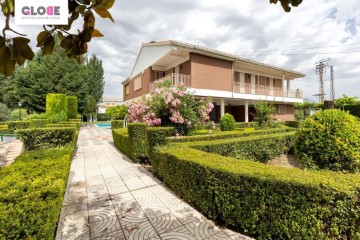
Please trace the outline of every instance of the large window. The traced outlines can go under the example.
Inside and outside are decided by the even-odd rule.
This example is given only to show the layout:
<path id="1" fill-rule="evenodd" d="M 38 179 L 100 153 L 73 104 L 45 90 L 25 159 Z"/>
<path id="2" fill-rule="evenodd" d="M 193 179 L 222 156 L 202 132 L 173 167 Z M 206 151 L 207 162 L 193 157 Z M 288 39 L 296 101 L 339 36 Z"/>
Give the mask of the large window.
<path id="1" fill-rule="evenodd" d="M 137 77 L 134 79 L 134 91 L 136 91 L 142 88 L 142 85 L 141 76 Z"/>

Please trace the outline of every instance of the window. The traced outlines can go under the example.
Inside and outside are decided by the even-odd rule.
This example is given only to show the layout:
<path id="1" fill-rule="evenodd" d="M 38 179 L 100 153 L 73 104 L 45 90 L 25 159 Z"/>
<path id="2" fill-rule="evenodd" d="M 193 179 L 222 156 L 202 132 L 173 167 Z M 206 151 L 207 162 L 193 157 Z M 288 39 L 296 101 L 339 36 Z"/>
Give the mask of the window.
<path id="1" fill-rule="evenodd" d="M 136 91 L 142 88 L 142 85 L 141 76 L 137 77 L 134 79 L 134 91 Z"/>
<path id="2" fill-rule="evenodd" d="M 278 113 L 281 114 L 286 114 L 286 105 L 279 105 L 279 109 Z"/>
<path id="3" fill-rule="evenodd" d="M 126 86 L 125 84 L 125 95 L 128 95 L 130 92 L 130 88 L 128 83 Z"/>

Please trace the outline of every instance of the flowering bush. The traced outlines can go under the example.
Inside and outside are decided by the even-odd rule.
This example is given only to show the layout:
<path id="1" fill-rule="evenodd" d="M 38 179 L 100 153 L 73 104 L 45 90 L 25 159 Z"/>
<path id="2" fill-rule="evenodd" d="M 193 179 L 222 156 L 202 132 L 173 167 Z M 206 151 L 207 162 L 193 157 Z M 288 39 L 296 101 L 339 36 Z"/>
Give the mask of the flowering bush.
<path id="1" fill-rule="evenodd" d="M 171 81 L 167 80 L 155 82 L 156 89 L 149 94 L 137 100 L 132 101 L 126 104 L 128 108 L 128 122 L 145 122 L 151 126 L 171 126 L 175 127 L 178 133 L 182 135 L 186 134 L 195 127 L 196 124 L 202 124 L 209 120 L 209 114 L 212 110 L 214 106 L 208 99 L 195 100 L 191 94 L 187 93 L 184 85 L 172 86 Z"/>

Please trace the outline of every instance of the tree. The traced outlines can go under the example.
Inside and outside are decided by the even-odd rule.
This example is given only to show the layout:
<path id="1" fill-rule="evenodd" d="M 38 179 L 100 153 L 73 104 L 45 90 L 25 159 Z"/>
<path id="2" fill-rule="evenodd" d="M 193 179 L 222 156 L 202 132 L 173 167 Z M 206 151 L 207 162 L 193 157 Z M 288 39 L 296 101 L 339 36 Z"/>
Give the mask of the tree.
<path id="1" fill-rule="evenodd" d="M 271 122 L 273 118 L 273 114 L 275 110 L 275 107 L 270 103 L 265 101 L 261 101 L 259 102 L 254 104 L 254 109 L 255 107 L 256 112 L 254 115 L 254 119 L 257 123 L 258 121 L 259 126 L 262 127 L 266 125 Z"/>
<path id="2" fill-rule="evenodd" d="M 61 93 L 72 96 L 76 96 L 78 100 L 79 113 L 84 111 L 86 104 L 86 97 L 88 94 L 88 87 L 87 83 L 88 75 L 88 71 L 86 66 L 79 63 L 72 59 L 67 58 L 64 54 L 64 50 L 57 45 L 52 55 L 44 56 L 39 52 L 37 53 L 34 60 L 28 63 L 26 67 L 21 67 L 17 68 L 12 78 L 14 82 L 12 91 L 13 97 L 8 97 L 21 99 L 23 106 L 29 110 L 39 112 L 45 112 L 46 96 L 49 93 Z"/>
<path id="3" fill-rule="evenodd" d="M 54 50 L 56 39 L 57 38 L 61 41 L 60 46 L 65 50 L 64 54 L 71 58 L 81 61 L 83 54 L 87 53 L 88 46 L 87 43 L 91 41 L 92 37 L 102 37 L 103 35 L 99 30 L 95 29 L 95 19 L 94 12 L 102 18 L 108 18 L 114 22 L 112 16 L 108 10 L 113 6 L 115 0 L 84 0 L 78 1 L 68 0 L 69 16 L 68 21 L 68 25 L 43 25 L 44 31 L 40 32 L 37 37 L 37 47 L 41 47 L 41 50 L 44 55 L 51 54 Z M 3 0 L 1 3 L 1 8 L 5 17 L 4 26 L 2 33 L 0 36 L 0 72 L 6 75 L 10 75 L 14 72 L 16 63 L 21 66 L 27 60 L 32 60 L 35 55 L 29 45 L 30 39 L 24 37 L 25 34 L 19 33 L 10 27 L 10 18 L 14 16 L 14 6 L 15 0 Z M 75 33 L 70 33 L 73 24 L 80 16 L 83 18 L 82 30 L 79 30 Z M 10 38 L 6 35 L 9 31 L 20 36 Z"/>
<path id="4" fill-rule="evenodd" d="M 324 104 L 322 103 L 315 103 L 309 102 L 305 102 L 303 103 L 296 103 L 295 105 L 295 109 L 296 111 L 301 113 L 300 115 L 299 113 L 297 120 L 303 120 L 310 116 L 312 111 L 315 110 L 320 110 L 323 108 Z"/>
<path id="5" fill-rule="evenodd" d="M 105 83 L 104 80 L 104 70 L 102 66 L 102 60 L 98 58 L 94 53 L 91 57 L 91 58 L 87 59 L 86 64 L 89 73 L 88 76 L 88 86 L 92 86 L 90 87 L 89 88 L 89 95 L 93 96 L 96 102 L 98 102 L 101 100 L 104 90 Z"/>
<path id="6" fill-rule="evenodd" d="M 344 106 L 347 105 L 352 105 L 360 103 L 360 99 L 356 96 L 351 97 L 346 95 L 347 94 L 342 94 L 342 97 L 339 98 L 335 100 L 335 107 L 340 109 L 344 109 Z"/>
<path id="7" fill-rule="evenodd" d="M 115 119 L 124 119 L 128 111 L 128 108 L 124 105 L 119 105 L 121 106 L 116 106 L 106 109 L 105 114 L 106 115 L 111 117 Z"/>
<path id="8" fill-rule="evenodd" d="M 10 120 L 11 116 L 11 112 L 7 107 L 5 104 L 1 103 L 0 104 L 0 121 L 5 121 Z"/>
<path id="9" fill-rule="evenodd" d="M 88 95 L 86 99 L 86 107 L 84 111 L 84 115 L 85 113 L 89 118 L 90 116 L 91 122 L 93 118 L 93 117 L 96 113 L 97 108 L 97 104 L 94 97 L 90 95 Z"/>

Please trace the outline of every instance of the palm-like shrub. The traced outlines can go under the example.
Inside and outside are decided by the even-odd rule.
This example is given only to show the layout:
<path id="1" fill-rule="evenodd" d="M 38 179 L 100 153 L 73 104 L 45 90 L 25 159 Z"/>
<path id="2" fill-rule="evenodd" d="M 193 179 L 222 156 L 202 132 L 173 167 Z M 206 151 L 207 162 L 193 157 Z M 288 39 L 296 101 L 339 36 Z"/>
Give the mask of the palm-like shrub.
<path id="1" fill-rule="evenodd" d="M 232 114 L 227 113 L 223 115 L 220 120 L 220 127 L 221 131 L 230 131 L 235 130 L 236 124 L 236 122 Z"/>
<path id="2" fill-rule="evenodd" d="M 355 172 L 359 170 L 360 166 L 360 124 L 355 117 L 344 111 L 333 109 L 335 110 L 328 110 L 320 111 L 303 121 L 296 134 L 295 143 L 295 149 L 297 157 L 305 166 L 312 168 L 328 169 L 335 170 Z"/>

